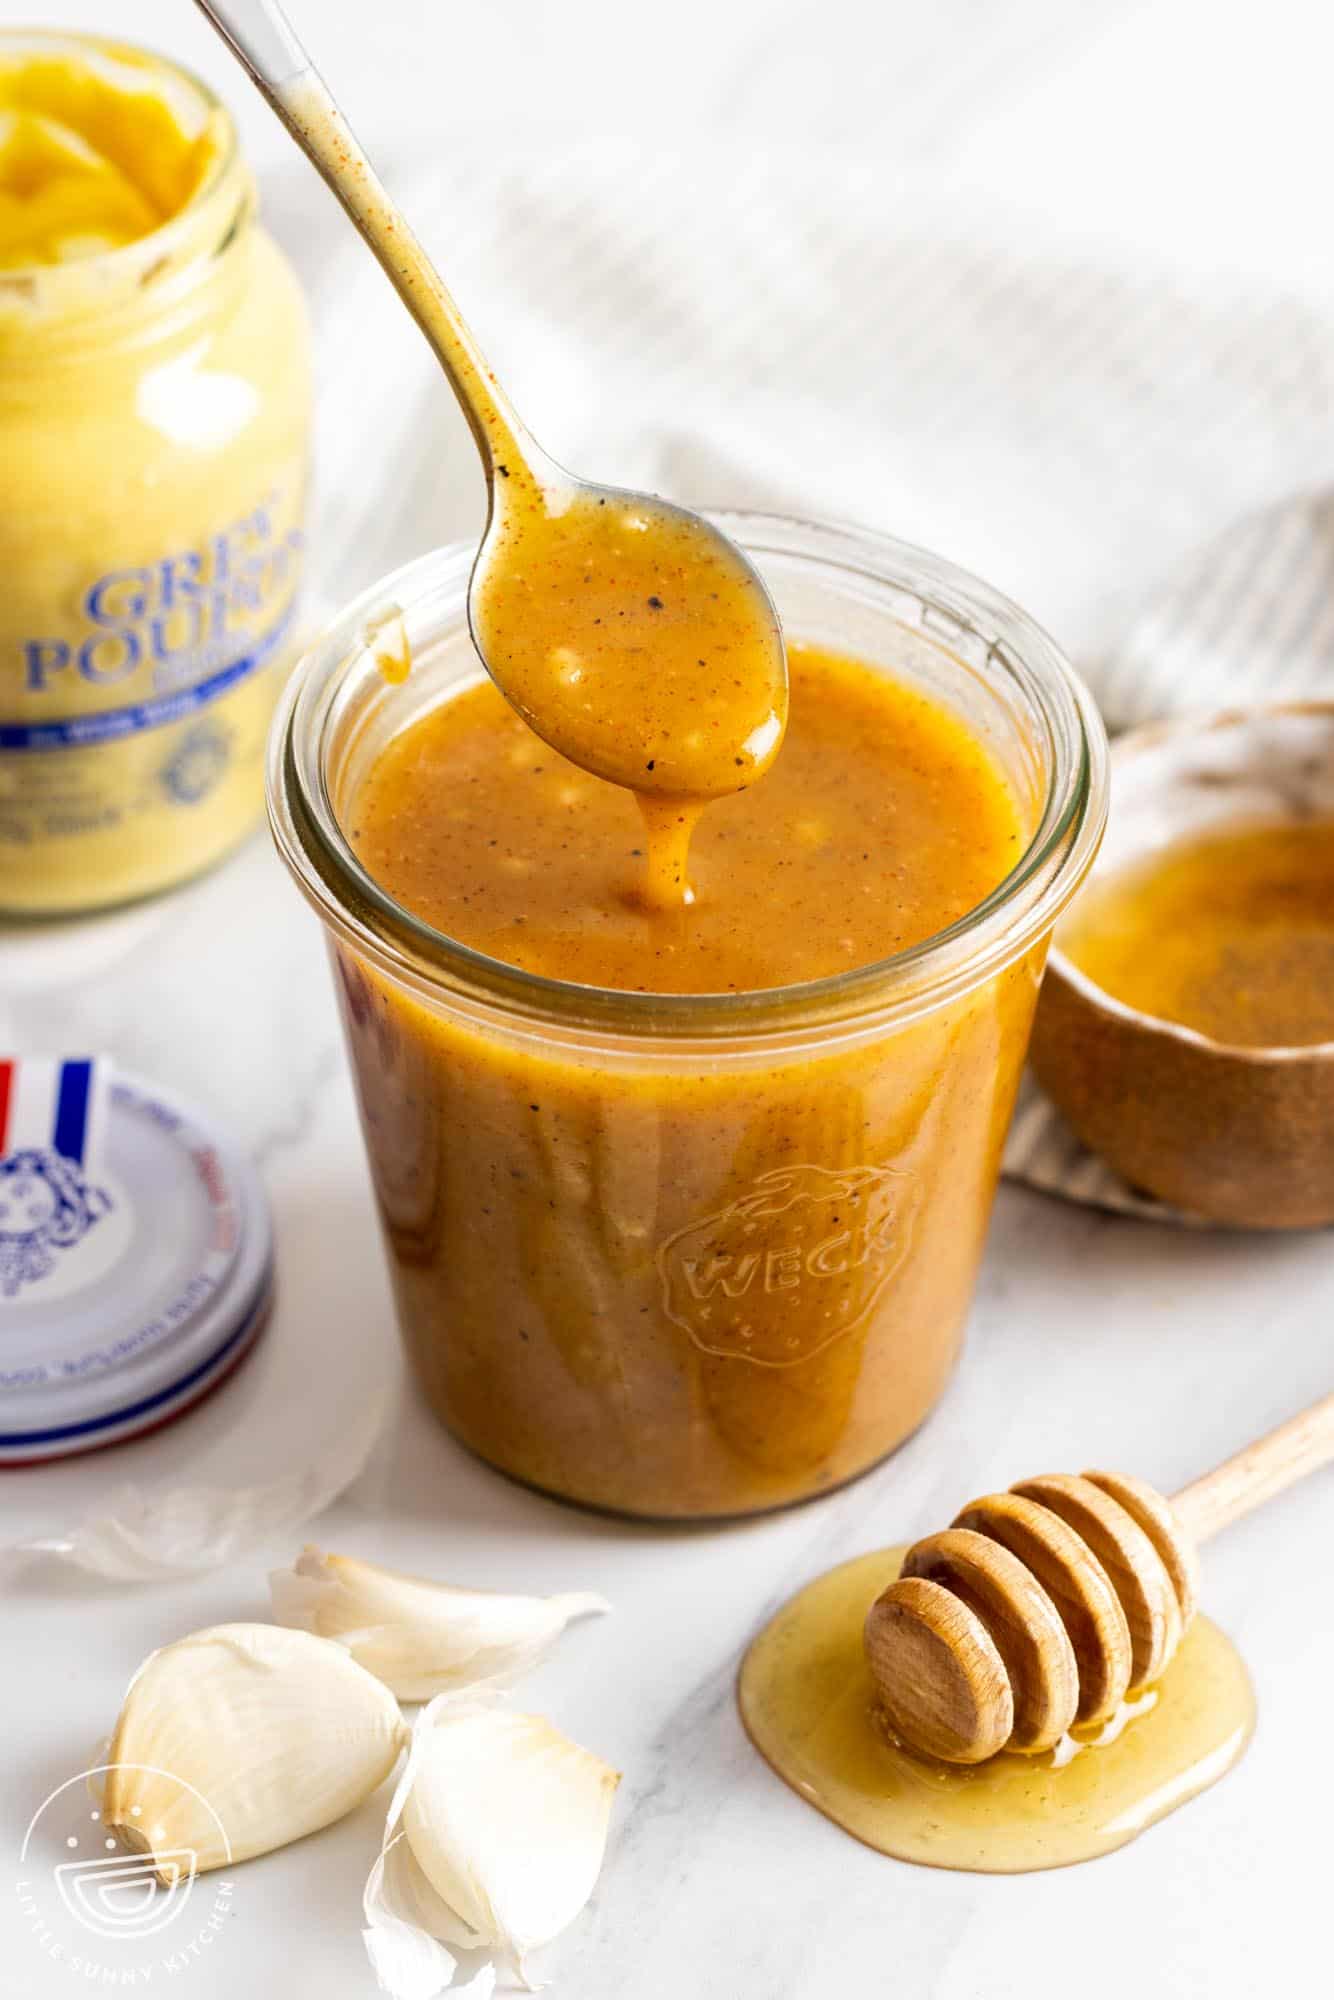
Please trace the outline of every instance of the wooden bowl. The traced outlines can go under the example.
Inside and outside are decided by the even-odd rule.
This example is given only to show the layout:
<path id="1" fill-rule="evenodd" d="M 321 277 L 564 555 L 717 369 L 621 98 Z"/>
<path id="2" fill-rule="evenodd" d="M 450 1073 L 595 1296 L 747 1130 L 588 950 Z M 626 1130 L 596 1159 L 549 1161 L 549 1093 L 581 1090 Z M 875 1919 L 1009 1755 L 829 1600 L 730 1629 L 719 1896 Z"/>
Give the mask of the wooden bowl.
<path id="1" fill-rule="evenodd" d="M 1036 1076 L 1080 1138 L 1132 1185 L 1215 1223 L 1258 1228 L 1306 1227 L 1334 1222 L 1334 1042 L 1302 1047 L 1233 1046 L 1128 1007 L 1097 987 L 1060 948 L 1069 917 L 1056 931 L 1035 1024 L 1031 1057 Z M 1142 728 L 1121 738 L 1112 749 L 1111 825 L 1089 881 L 1096 884 L 1172 842 L 1246 822 L 1334 818 L 1334 702 L 1266 706 Z"/>

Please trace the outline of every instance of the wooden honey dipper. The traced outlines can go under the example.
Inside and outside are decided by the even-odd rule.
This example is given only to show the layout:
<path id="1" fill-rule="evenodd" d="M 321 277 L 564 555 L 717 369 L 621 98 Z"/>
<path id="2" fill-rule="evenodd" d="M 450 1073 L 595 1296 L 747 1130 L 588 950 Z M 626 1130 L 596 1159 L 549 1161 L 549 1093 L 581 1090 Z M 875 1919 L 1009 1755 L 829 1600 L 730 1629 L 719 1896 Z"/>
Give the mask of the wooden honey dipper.
<path id="1" fill-rule="evenodd" d="M 898 1579 L 872 1605 L 865 1624 L 866 1652 L 885 1717 L 895 1736 L 910 1748 L 951 1764 L 978 1764 L 1003 1749 L 1033 1753 L 1052 1749 L 1073 1726 L 1097 1728 L 1164 1674 L 1195 1611 L 1199 1584 L 1198 1544 L 1334 1457 L 1334 1401 L 1330 1395 L 1168 1499 L 1139 1478 L 1099 1471 L 1032 1478 L 968 1504 L 948 1528 L 911 1546 Z"/>

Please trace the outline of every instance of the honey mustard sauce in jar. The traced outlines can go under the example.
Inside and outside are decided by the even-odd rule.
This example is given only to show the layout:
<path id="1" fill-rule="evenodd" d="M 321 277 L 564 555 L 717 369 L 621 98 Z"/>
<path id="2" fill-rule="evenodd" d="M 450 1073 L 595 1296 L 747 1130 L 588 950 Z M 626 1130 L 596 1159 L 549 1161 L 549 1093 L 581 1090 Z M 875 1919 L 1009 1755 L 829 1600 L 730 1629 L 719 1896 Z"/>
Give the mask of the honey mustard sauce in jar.
<path id="1" fill-rule="evenodd" d="M 631 792 L 578 769 L 526 727 L 483 673 L 465 618 L 469 549 L 437 551 L 352 605 L 294 678 L 271 743 L 271 815 L 280 850 L 327 927 L 403 1336 L 425 1398 L 458 1439 L 515 1479 L 570 1500 L 641 1517 L 697 1519 L 759 1512 L 830 1491 L 900 1445 L 934 1406 L 957 1358 L 1051 928 L 1097 851 L 1105 811 L 1104 742 L 1092 703 L 1056 649 L 1020 612 L 945 563 L 872 534 L 734 514 L 717 520 L 758 566 L 784 624 L 790 681 L 788 733 L 768 775 L 701 814 L 689 851 L 690 901 L 664 908 L 646 889 L 645 827 Z"/>
<path id="2" fill-rule="evenodd" d="M 264 737 L 295 635 L 310 414 L 308 334 L 303 301 L 287 261 L 257 221 L 254 188 L 228 115 L 200 82 L 158 57 L 97 38 L 12 31 L 0 35 L 0 681 L 0 912 L 24 916 L 99 909 L 169 887 L 215 862 L 250 829 L 261 807 Z"/>

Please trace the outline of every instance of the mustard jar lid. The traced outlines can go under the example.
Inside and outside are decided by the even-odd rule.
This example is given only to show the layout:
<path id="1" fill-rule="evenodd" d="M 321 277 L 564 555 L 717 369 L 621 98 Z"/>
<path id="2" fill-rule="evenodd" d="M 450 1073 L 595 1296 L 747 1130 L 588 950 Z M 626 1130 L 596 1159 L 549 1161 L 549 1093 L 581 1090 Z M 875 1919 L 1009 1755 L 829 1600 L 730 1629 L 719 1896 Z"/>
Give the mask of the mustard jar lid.
<path id="1" fill-rule="evenodd" d="M 267 1320 L 273 1293 L 273 1230 L 263 1187 L 251 1162 L 207 1118 L 166 1091 L 89 1057 L 38 1059 L 0 1059 L 0 1463 L 22 1463 L 65 1456 L 136 1436 L 177 1416 L 214 1389 L 247 1353 Z"/>

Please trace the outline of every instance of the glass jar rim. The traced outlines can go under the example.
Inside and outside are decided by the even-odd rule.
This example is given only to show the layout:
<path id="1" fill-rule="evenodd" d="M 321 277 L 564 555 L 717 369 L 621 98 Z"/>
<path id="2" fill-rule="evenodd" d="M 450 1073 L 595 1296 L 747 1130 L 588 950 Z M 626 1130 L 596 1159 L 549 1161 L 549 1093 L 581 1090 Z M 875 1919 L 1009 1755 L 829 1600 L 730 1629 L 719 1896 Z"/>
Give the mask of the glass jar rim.
<path id="1" fill-rule="evenodd" d="M 66 293 L 75 301 L 92 276 L 100 289 L 88 300 L 90 308 L 103 308 L 109 291 L 122 279 L 127 289 L 141 285 L 144 275 L 171 261 L 182 242 L 196 230 L 207 207 L 239 177 L 243 164 L 235 119 L 214 90 L 190 67 L 153 49 L 95 33 L 19 26 L 0 26 L 0 64 L 27 49 L 54 54 L 85 52 L 115 62 L 130 58 L 142 65 L 146 79 L 155 72 L 197 100 L 201 114 L 200 132 L 215 121 L 221 137 L 217 155 L 202 181 L 178 210 L 142 236 L 124 244 L 61 264 L 35 264 L 11 267 L 4 274 L 5 289 L 16 292 L 38 284 L 46 297 Z"/>
<path id="2" fill-rule="evenodd" d="M 423 994 L 450 994 L 531 1026 L 667 1042 L 764 1039 L 808 1028 L 821 1034 L 911 1020 L 986 982 L 1046 935 L 1092 862 L 1105 826 L 1108 787 L 1106 735 L 1092 695 L 1045 630 L 1004 596 L 941 557 L 858 525 L 711 508 L 706 516 L 755 556 L 790 554 L 922 595 L 942 615 L 941 640 L 964 629 L 987 644 L 987 657 L 1014 675 L 1041 717 L 1047 738 L 1048 780 L 1037 826 L 1023 854 L 995 889 L 963 917 L 920 943 L 860 967 L 799 984 L 734 993 L 657 993 L 588 986 L 522 970 L 453 939 L 399 905 L 365 870 L 342 831 L 325 776 L 325 739 L 339 689 L 360 656 L 367 628 L 390 607 L 407 612 L 433 588 L 457 582 L 462 610 L 475 546 L 459 542 L 418 557 L 361 594 L 299 663 L 285 691 L 270 734 L 267 785 L 270 824 L 282 858 L 325 923 L 356 953 Z"/>

